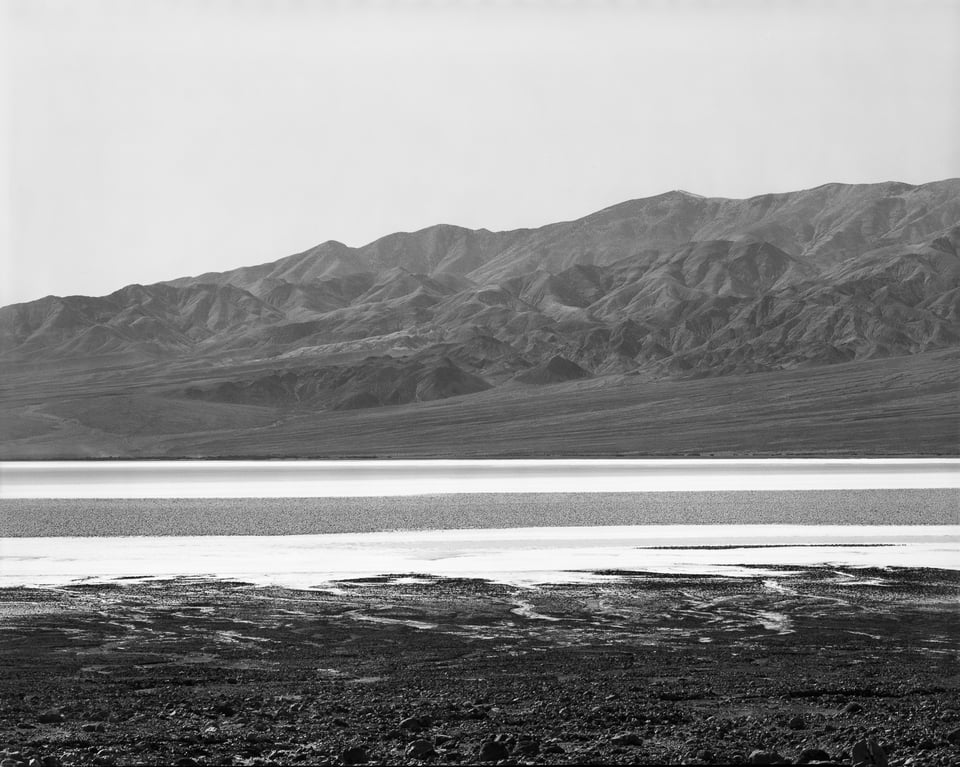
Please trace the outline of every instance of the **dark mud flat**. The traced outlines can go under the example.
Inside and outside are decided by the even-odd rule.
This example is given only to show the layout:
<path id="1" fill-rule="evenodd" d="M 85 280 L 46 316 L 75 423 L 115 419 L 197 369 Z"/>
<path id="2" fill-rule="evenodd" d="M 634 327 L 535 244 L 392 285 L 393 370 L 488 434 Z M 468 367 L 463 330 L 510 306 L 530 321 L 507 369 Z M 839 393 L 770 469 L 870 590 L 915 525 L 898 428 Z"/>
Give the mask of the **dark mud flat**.
<path id="1" fill-rule="evenodd" d="M 223 581 L 185 580 L 0 590 L 0 727 L 10 766 L 36 758 L 40 764 L 169 764 L 460 763 L 735 763 L 779 756 L 792 763 L 828 758 L 838 763 L 945 765 L 960 763 L 959 574 L 942 570 L 797 569 L 745 578 L 612 574 L 601 583 L 524 588 L 483 582 L 390 577 L 338 583 L 326 590 L 296 591 Z"/>

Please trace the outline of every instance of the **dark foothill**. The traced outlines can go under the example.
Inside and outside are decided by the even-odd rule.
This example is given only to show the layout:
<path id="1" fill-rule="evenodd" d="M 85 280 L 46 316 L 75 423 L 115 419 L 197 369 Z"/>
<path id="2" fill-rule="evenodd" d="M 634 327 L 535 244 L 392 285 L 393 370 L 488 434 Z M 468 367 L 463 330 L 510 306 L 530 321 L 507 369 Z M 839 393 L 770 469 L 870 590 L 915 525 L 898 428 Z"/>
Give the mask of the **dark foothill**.
<path id="1" fill-rule="evenodd" d="M 637 746 L 642 745 L 643 741 L 641 737 L 636 732 L 624 732 L 614 735 L 611 739 L 611 743 L 620 746 Z"/>
<path id="2" fill-rule="evenodd" d="M 62 767 L 62 762 L 60 758 L 53 755 L 49 755 L 42 758 L 41 761 L 44 767 Z"/>
<path id="3" fill-rule="evenodd" d="M 198 767 L 198 763 L 192 758 L 188 757 L 181 757 L 174 762 L 174 767 Z"/>
<path id="4" fill-rule="evenodd" d="M 960 746 L 960 728 L 957 728 L 948 733 L 946 737 L 946 740 L 953 745 Z"/>
<path id="5" fill-rule="evenodd" d="M 844 713 L 852 714 L 853 713 L 859 713 L 863 711 L 863 707 L 859 704 L 855 702 L 851 701 L 846 704 L 843 709 L 842 709 Z"/>
<path id="6" fill-rule="evenodd" d="M 236 711 L 232 705 L 228 703 L 223 703 L 215 706 L 213 709 L 213 714 L 227 717 L 231 717 L 235 715 Z"/>
<path id="7" fill-rule="evenodd" d="M 806 722 L 802 716 L 797 715 L 789 719 L 787 724 L 790 729 L 796 730 L 800 730 L 806 728 Z"/>
<path id="8" fill-rule="evenodd" d="M 419 739 L 410 743 L 405 750 L 405 756 L 409 758 L 422 760 L 436 755 L 436 752 L 431 742 L 423 739 Z"/>
<path id="9" fill-rule="evenodd" d="M 353 746 L 344 750 L 341 755 L 341 759 L 344 764 L 351 765 L 364 764 L 369 761 L 369 757 L 365 748 L 361 746 Z"/>
<path id="10" fill-rule="evenodd" d="M 85 732 L 94 732 L 101 733 L 105 731 L 105 726 L 101 723 L 88 723 L 81 726 L 81 730 Z"/>
<path id="11" fill-rule="evenodd" d="M 564 748 L 558 744 L 553 743 L 545 746 L 541 751 L 545 754 L 561 754 L 566 753 Z"/>
<path id="12" fill-rule="evenodd" d="M 824 750 L 816 748 L 808 748 L 801 752 L 797 760 L 797 764 L 805 764 L 819 762 L 829 762 L 831 759 L 830 755 Z"/>
<path id="13" fill-rule="evenodd" d="M 489 740 L 482 743 L 478 751 L 478 759 L 483 762 L 492 762 L 501 760 L 509 757 L 509 750 L 505 744 L 496 740 Z"/>
<path id="14" fill-rule="evenodd" d="M 917 749 L 920 751 L 928 751 L 932 750 L 936 747 L 936 743 L 932 739 L 926 738 L 920 741 L 917 745 Z"/>
<path id="15" fill-rule="evenodd" d="M 64 717 L 63 714 L 55 710 L 49 710 L 38 714 L 37 721 L 43 724 L 54 723 L 58 723 L 64 721 Z"/>

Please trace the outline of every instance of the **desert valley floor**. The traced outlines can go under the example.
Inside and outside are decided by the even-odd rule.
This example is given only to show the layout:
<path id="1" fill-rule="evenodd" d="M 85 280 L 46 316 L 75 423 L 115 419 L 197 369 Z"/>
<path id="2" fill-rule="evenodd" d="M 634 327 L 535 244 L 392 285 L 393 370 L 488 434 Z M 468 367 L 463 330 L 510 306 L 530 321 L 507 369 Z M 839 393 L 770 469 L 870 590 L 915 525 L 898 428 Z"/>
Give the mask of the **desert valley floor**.
<path id="1" fill-rule="evenodd" d="M 0 459 L 284 457 L 290 458 L 401 457 L 414 458 L 660 456 L 955 456 L 960 444 L 956 414 L 960 405 L 960 368 L 957 351 L 951 349 L 908 356 L 739 376 L 650 382 L 638 376 L 618 375 L 547 385 L 511 384 L 471 395 L 394 406 L 342 411 L 198 401 L 183 398 L 182 389 L 196 377 L 238 376 L 235 365 L 219 369 L 197 361 L 107 365 L 82 362 L 40 363 L 5 369 L 0 400 Z M 273 369 L 275 360 L 242 366 L 251 375 Z"/>
<path id="2" fill-rule="evenodd" d="M 592 764 L 830 762 L 837 764 L 952 765 L 960 756 L 957 656 L 957 573 L 937 569 L 801 568 L 739 577 L 610 573 L 602 582 L 523 588 L 476 580 L 440 579 L 413 575 L 344 581 L 307 591 L 201 579 L 140 580 L 49 588 L 9 588 L 0 590 L 1 738 L 7 745 L 5 764 L 130 764 L 226 765 L 404 763 Z"/>

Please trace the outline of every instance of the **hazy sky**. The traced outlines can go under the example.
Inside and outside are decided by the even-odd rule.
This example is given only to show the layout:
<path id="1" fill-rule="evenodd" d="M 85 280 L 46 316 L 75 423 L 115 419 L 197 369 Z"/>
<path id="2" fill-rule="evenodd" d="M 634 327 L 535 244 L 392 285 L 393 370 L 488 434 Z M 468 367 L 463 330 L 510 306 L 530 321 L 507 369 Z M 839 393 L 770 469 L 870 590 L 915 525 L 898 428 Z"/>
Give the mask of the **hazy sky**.
<path id="1" fill-rule="evenodd" d="M 574 218 L 615 203 L 679 188 L 707 195 L 735 197 L 812 187 L 826 182 L 929 181 L 960 175 L 960 3 L 953 0 L 685 0 L 546 2 L 491 0 L 313 2 L 306 0 L 1 0 L 0 168 L 7 183 L 0 187 L 0 305 L 55 294 L 104 294 L 134 281 L 142 283 L 274 260 L 332 238 L 357 246 L 388 233 L 442 222 L 501 230 Z"/>

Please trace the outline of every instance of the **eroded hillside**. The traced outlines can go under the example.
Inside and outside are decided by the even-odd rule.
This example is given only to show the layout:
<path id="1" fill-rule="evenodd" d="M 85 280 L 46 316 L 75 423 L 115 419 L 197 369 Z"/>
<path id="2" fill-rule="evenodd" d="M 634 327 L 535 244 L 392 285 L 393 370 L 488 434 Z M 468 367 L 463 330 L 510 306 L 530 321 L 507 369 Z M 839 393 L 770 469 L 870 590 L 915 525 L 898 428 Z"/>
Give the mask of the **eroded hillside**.
<path id="1" fill-rule="evenodd" d="M 242 422 L 263 422 L 258 413 L 319 413 L 407 405 L 502 391 L 504 397 L 549 396 L 556 386 L 591 380 L 631 383 L 748 375 L 916 355 L 960 346 L 960 179 L 918 186 L 896 183 L 856 186 L 832 184 L 805 191 L 739 200 L 709 199 L 679 191 L 621 204 L 574 221 L 510 232 L 474 231 L 446 225 L 388 236 L 357 249 L 333 241 L 271 263 L 146 286 L 130 285 L 104 297 L 49 297 L 0 309 L 0 356 L 7 371 L 6 426 L 30 431 L 117 384 L 175 408 L 226 406 Z M 62 389 L 24 409 L 22 380 L 52 365 L 60 372 Z M 131 371 L 154 370 L 147 380 Z"/>

